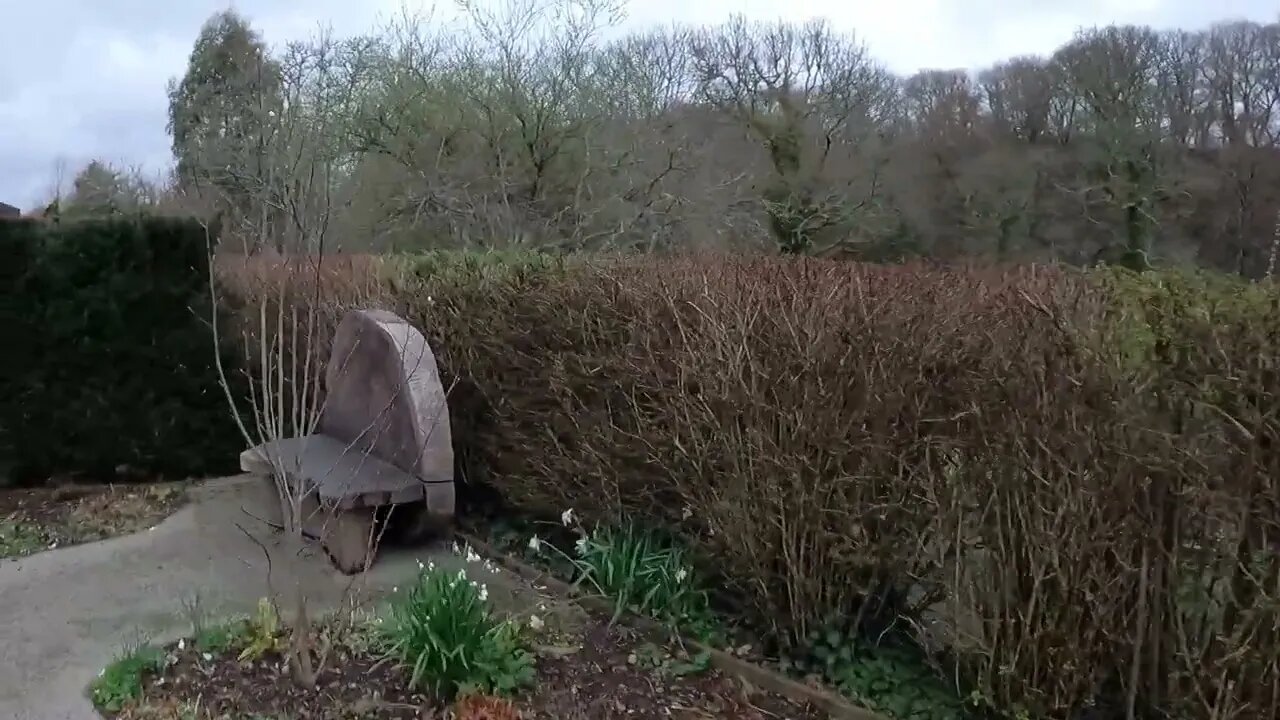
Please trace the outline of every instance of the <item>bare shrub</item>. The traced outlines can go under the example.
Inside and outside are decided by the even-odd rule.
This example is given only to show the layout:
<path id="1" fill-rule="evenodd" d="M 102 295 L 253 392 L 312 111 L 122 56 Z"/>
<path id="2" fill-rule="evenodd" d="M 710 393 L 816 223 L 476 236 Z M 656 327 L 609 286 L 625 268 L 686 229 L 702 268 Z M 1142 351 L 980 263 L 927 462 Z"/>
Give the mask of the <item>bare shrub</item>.
<path id="1" fill-rule="evenodd" d="M 1157 713 L 1209 718 L 1270 717 L 1276 708 L 1277 509 L 1273 358 L 1280 339 L 1275 289 L 1206 288 L 1165 278 L 1134 281 L 1134 289 L 1070 271 L 1033 267 L 872 266 L 810 259 L 700 257 L 555 261 L 537 255 L 488 260 L 444 255 L 377 286 L 429 336 L 447 378 L 457 453 L 467 484 L 491 487 L 520 510 L 556 516 L 568 506 L 587 518 L 637 517 L 675 529 L 715 563 L 731 599 L 786 644 L 839 616 L 872 636 L 906 627 L 935 652 L 940 673 L 998 709 L 1069 718 L 1100 704 L 1121 717 Z"/>

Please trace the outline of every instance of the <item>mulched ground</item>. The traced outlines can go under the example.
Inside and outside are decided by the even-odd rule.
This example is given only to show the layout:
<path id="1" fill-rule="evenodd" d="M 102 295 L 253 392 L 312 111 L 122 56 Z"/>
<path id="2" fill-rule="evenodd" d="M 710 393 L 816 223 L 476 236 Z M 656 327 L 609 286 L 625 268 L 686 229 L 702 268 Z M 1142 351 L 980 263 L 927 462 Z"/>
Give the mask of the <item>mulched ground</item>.
<path id="1" fill-rule="evenodd" d="M 0 490 L 0 558 L 25 556 L 41 551 L 139 531 L 155 525 L 183 504 L 186 496 L 181 483 L 162 483 L 151 485 L 94 486 L 80 485 L 44 488 Z"/>
<path id="2" fill-rule="evenodd" d="M 593 619 L 572 636 L 553 636 L 537 649 L 537 681 L 514 701 L 525 720 L 705 719 L 718 718 L 749 720 L 805 720 L 822 717 L 781 698 L 762 694 L 714 671 L 691 668 L 679 652 L 648 641 L 635 630 Z M 358 718 L 412 719 L 449 717 L 430 697 L 406 689 L 407 673 L 368 650 L 345 651 L 320 678 L 316 690 L 301 689 L 289 679 L 284 659 L 272 654 L 255 663 L 238 662 L 235 651 L 217 656 L 190 649 L 171 648 L 170 664 L 162 675 L 145 680 L 143 704 L 112 716 L 120 720 L 166 720 L 191 717 L 194 701 L 199 700 L 199 717 L 348 720 Z M 501 715 L 474 715 L 475 720 Z"/>

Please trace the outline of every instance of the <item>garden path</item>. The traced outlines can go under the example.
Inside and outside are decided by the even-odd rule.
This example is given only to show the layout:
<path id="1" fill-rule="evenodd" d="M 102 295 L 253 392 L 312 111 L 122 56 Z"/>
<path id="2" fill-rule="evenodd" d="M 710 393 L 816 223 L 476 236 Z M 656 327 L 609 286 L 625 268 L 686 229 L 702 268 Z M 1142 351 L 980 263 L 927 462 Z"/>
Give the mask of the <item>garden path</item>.
<path id="1" fill-rule="evenodd" d="M 271 585 L 284 595 L 305 591 L 309 607 L 320 613 L 341 603 L 352 580 L 334 570 L 318 549 L 293 546 L 261 520 L 262 509 L 276 505 L 269 482 L 248 475 L 204 482 L 192 489 L 192 502 L 157 526 L 136 534 L 0 562 L 0 720 L 95 720 L 98 716 L 88 699 L 87 687 L 101 669 L 130 644 L 143 640 L 166 643 L 190 632 L 192 599 L 198 599 L 203 616 L 214 617 L 250 612 L 268 591 L 266 547 L 271 554 Z M 383 552 L 372 570 L 359 580 L 361 596 L 376 598 L 415 576 L 418 560 L 434 559 L 443 566 L 463 562 L 441 546 L 428 550 Z M 286 620 L 294 605 L 285 605 Z M 264 541 L 260 547 L 249 535 Z"/>

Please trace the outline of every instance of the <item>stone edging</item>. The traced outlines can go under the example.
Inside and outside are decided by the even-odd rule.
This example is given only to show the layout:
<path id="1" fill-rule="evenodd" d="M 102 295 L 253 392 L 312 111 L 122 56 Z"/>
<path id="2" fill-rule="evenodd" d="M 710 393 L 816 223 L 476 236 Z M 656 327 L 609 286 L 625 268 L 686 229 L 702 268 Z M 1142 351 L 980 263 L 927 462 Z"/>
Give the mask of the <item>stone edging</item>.
<path id="1" fill-rule="evenodd" d="M 855 705 L 829 691 L 809 686 L 786 677 L 779 673 L 720 650 L 683 637 L 683 644 L 699 652 L 707 652 L 712 666 L 721 671 L 748 681 L 754 686 L 780 695 L 800 704 L 808 704 L 827 713 L 835 720 L 887 720 L 881 715 Z M 540 584 L 557 595 L 571 600 L 594 611 L 610 614 L 615 610 L 604 598 L 588 595 L 546 572 L 529 565 L 509 553 L 499 551 L 486 542 L 468 533 L 456 531 L 455 536 L 485 556 L 527 581 Z M 651 632 L 670 633 L 669 629 L 652 620 L 625 611 L 624 616 L 629 624 Z"/>

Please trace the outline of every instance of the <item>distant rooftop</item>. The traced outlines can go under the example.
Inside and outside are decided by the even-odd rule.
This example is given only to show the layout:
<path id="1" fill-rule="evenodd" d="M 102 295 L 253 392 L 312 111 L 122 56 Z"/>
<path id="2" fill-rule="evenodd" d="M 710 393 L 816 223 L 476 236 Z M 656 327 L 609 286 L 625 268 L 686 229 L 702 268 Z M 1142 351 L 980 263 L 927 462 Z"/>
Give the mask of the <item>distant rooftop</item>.
<path id="1" fill-rule="evenodd" d="M 0 218 L 15 218 L 21 216 L 21 211 L 19 208 L 0 202 Z"/>

